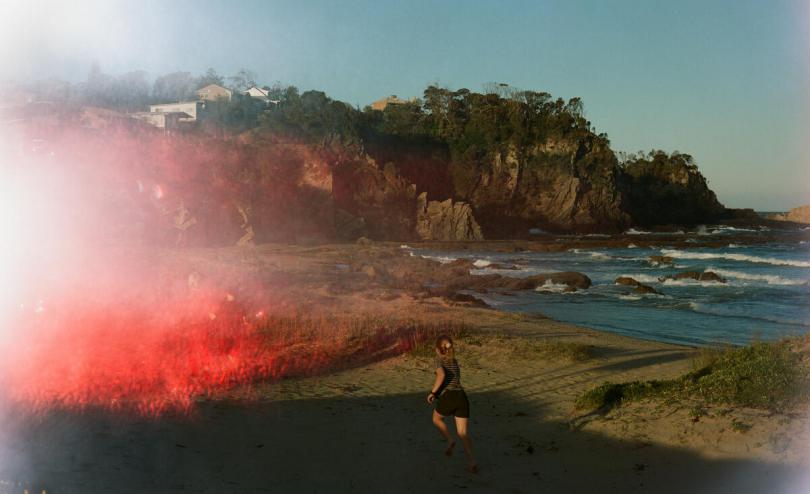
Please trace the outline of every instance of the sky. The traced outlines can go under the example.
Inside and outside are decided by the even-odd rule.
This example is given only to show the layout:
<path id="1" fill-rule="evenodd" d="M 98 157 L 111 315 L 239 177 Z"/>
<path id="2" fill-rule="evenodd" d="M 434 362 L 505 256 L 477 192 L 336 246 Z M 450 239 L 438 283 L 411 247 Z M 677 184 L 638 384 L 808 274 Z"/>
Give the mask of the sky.
<path id="1" fill-rule="evenodd" d="M 178 70 L 200 74 L 211 66 L 226 77 L 245 67 L 257 73 L 259 84 L 281 83 L 325 91 L 329 96 L 362 107 L 385 95 L 420 96 L 428 84 L 480 90 L 486 82 L 503 82 L 519 88 L 549 92 L 556 97 L 582 97 L 587 116 L 599 131 L 608 133 L 615 151 L 660 149 L 690 153 L 725 206 L 775 211 L 810 203 L 810 152 L 807 144 L 810 119 L 810 0 L 730 1 L 584 0 L 532 1 L 256 1 L 107 1 L 0 0 L 0 80 L 24 81 L 54 77 L 75 82 L 84 81 L 94 61 L 105 73 L 118 74 L 138 69 L 155 76 Z"/>

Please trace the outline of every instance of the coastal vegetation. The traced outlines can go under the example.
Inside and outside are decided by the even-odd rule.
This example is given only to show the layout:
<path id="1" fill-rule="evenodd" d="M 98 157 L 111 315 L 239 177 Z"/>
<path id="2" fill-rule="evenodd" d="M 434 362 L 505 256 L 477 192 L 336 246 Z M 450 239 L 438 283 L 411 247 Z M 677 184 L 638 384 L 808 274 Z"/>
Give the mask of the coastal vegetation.
<path id="1" fill-rule="evenodd" d="M 787 409 L 808 398 L 807 391 L 810 375 L 806 359 L 806 348 L 807 338 L 782 340 L 775 342 L 757 342 L 749 346 L 723 349 L 704 349 L 695 361 L 695 370 L 675 379 L 639 381 L 620 383 L 606 382 L 582 394 L 576 402 L 577 408 L 605 412 L 624 403 L 649 398 L 656 398 L 670 401 L 697 400 L 696 410 L 704 409 L 705 405 L 714 404 L 777 410 Z M 693 415 L 701 415 L 696 411 Z"/>

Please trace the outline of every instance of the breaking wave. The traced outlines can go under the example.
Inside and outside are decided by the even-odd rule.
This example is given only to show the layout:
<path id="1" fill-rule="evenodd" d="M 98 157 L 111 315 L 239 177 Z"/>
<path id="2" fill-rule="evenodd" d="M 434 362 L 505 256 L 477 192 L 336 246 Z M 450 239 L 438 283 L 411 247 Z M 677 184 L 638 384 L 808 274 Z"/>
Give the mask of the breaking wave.
<path id="1" fill-rule="evenodd" d="M 723 252 L 716 253 L 696 252 L 688 252 L 672 249 L 662 249 L 662 254 L 666 256 L 682 259 L 723 259 L 737 261 L 767 264 L 775 265 L 779 266 L 810 267 L 810 262 L 804 261 L 755 256 L 742 254 Z"/>
<path id="2" fill-rule="evenodd" d="M 565 293 L 570 290 L 569 286 L 565 284 L 561 284 L 555 283 L 550 280 L 546 280 L 544 284 L 539 286 L 535 288 L 535 291 L 541 292 L 556 293 Z"/>
<path id="3" fill-rule="evenodd" d="M 642 274 L 622 274 L 621 277 L 628 277 L 642 283 L 659 283 L 660 281 L 658 277 L 652 275 Z"/>
<path id="4" fill-rule="evenodd" d="M 799 280 L 786 278 L 776 275 L 756 274 L 730 270 L 720 269 L 709 267 L 705 272 L 712 271 L 719 275 L 727 278 L 731 278 L 748 281 L 753 281 L 764 282 L 771 285 L 803 285 L 807 284 L 807 280 Z"/>

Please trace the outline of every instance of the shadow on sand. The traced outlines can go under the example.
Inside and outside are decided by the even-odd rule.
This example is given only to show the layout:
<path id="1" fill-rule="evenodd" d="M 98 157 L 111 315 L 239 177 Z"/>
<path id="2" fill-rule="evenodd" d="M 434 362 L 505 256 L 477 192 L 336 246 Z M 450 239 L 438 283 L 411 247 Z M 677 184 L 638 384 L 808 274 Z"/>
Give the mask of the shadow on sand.
<path id="1" fill-rule="evenodd" d="M 299 493 L 382 492 L 506 492 L 589 493 L 593 492 L 718 493 L 800 493 L 809 485 L 807 476 L 793 466 L 753 461 L 710 460 L 689 451 L 632 440 L 618 440 L 583 431 L 571 431 L 566 423 L 544 420 L 544 410 L 504 392 L 471 393 L 472 413 L 471 432 L 481 469 L 477 475 L 467 474 L 460 446 L 452 458 L 443 457 L 443 444 L 429 420 L 430 410 L 421 394 L 241 402 L 203 402 L 191 417 L 164 417 L 159 420 L 124 418 L 107 413 L 54 411 L 37 418 L 5 415 L 0 446 L 0 479 L 31 482 L 31 493 L 44 489 L 50 494 L 76 493 L 245 492 Z"/>

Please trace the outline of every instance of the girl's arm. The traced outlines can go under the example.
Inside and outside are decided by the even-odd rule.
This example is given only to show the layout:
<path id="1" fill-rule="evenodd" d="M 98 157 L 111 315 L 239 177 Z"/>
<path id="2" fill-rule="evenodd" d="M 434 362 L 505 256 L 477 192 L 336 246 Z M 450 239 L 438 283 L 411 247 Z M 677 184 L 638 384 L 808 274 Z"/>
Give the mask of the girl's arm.
<path id="1" fill-rule="evenodd" d="M 427 398 L 428 403 L 432 403 L 437 396 L 437 394 L 440 390 L 445 378 L 445 372 L 443 367 L 437 367 L 436 372 L 436 378 L 432 387 L 430 393 Z"/>

